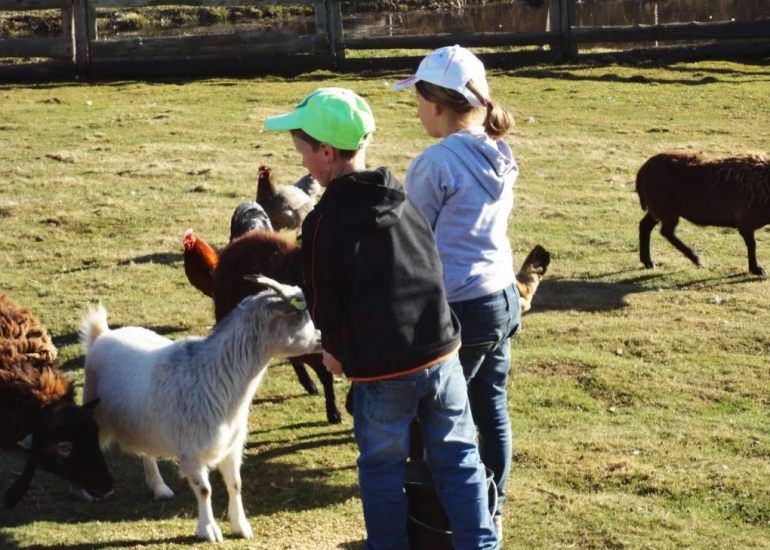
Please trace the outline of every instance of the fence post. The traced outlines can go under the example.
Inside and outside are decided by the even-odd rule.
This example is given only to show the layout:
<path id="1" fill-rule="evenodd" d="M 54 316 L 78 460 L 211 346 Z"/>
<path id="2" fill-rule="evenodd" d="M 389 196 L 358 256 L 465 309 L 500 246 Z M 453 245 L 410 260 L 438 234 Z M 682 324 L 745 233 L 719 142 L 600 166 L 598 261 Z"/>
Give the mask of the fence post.
<path id="1" fill-rule="evenodd" d="M 344 60 L 345 56 L 344 47 L 338 47 L 338 42 L 342 36 L 342 27 L 341 4 L 340 0 L 327 0 L 328 29 L 330 44 L 330 53 L 337 58 L 338 68 L 340 63 Z"/>
<path id="2" fill-rule="evenodd" d="M 552 0 L 550 7 L 552 17 L 551 22 L 552 29 L 557 24 L 553 17 L 553 12 L 558 12 L 558 31 L 560 35 L 560 57 L 565 60 L 575 57 L 577 53 L 577 46 L 571 42 L 571 28 L 574 15 L 573 6 L 574 0 Z M 556 9 L 556 3 L 558 3 L 558 9 Z"/>
<path id="3" fill-rule="evenodd" d="M 80 78 L 87 78 L 90 74 L 89 34 L 88 11 L 88 5 L 87 0 L 73 0 L 74 27 L 75 35 L 75 55 L 77 72 Z"/>
<path id="4" fill-rule="evenodd" d="M 61 10 L 62 24 L 62 36 L 68 38 L 71 44 L 72 56 L 70 60 L 74 65 L 75 61 L 75 41 L 73 21 L 73 8 L 64 8 Z"/>

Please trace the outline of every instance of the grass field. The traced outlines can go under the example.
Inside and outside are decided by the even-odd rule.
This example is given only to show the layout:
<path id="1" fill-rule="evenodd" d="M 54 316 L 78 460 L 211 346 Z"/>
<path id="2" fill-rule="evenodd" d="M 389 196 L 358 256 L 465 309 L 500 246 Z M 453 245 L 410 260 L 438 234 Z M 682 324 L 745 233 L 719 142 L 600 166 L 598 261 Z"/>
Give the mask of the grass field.
<path id="1" fill-rule="evenodd" d="M 701 254 L 706 268 L 695 267 L 655 232 L 652 244 L 656 270 L 643 270 L 638 258 L 637 227 L 643 214 L 634 190 L 635 172 L 649 156 L 672 147 L 713 153 L 766 152 L 770 114 L 770 63 L 701 62 L 666 66 L 550 66 L 489 73 L 494 96 L 513 109 L 517 122 L 509 138 L 521 170 L 509 233 L 518 264 L 538 242 L 553 253 L 552 265 L 514 344 L 509 403 L 515 434 L 514 463 L 505 518 L 504 548 L 675 549 L 770 549 L 770 281 L 748 275 L 745 245 L 735 230 L 680 225 L 678 235 Z M 283 183 L 293 182 L 303 173 L 288 135 L 263 132 L 265 117 L 290 110 L 300 98 L 321 85 L 352 87 L 368 99 L 379 122 L 368 164 L 389 166 L 402 179 L 411 159 L 431 142 L 417 121 L 414 94 L 389 90 L 400 74 L 341 75 L 314 73 L 288 81 L 282 78 L 0 86 L 0 290 L 33 309 L 59 346 L 61 366 L 81 386 L 83 358 L 76 329 L 87 306 L 101 300 L 109 311 L 111 325 L 142 325 L 172 337 L 205 334 L 213 322 L 211 301 L 187 284 L 182 265 L 182 234 L 188 226 L 217 248 L 226 244 L 231 212 L 241 200 L 254 199 L 258 161 L 270 163 Z M 360 549 L 365 535 L 358 491 L 350 416 L 337 426 L 326 425 L 323 398 L 305 395 L 288 366 L 274 365 L 256 395 L 243 469 L 244 503 L 256 537 L 248 542 L 228 537 L 225 489 L 218 474 L 212 475 L 214 507 L 227 538 L 222 548 L 285 549 Z M 197 501 L 170 461 L 160 466 L 177 498 L 161 504 L 150 500 L 139 460 L 113 449 L 106 454 L 116 481 L 114 496 L 99 504 L 85 503 L 73 486 L 39 473 L 28 496 L 12 511 L 0 511 L 0 548 L 83 550 L 146 548 L 170 549 L 194 547 Z M 21 454 L 0 453 L 0 486 L 6 487 L 23 465 Z M 757 231 L 759 262 L 770 269 L 770 230 Z M 337 389 L 340 405 L 348 384 L 340 379 Z"/>

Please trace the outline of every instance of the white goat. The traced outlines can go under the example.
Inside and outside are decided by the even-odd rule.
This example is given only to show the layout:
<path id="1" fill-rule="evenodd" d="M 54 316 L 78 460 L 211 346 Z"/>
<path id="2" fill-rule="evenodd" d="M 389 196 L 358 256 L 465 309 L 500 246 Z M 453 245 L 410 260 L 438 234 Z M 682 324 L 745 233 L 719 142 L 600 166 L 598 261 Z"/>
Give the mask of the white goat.
<path id="1" fill-rule="evenodd" d="M 84 316 L 79 337 L 86 350 L 84 397 L 86 401 L 99 397 L 101 401 L 95 415 L 102 444 L 116 441 L 123 450 L 142 455 L 147 482 L 156 499 L 172 498 L 173 494 L 161 477 L 155 457 L 177 457 L 180 474 L 187 478 L 199 502 L 197 537 L 209 541 L 223 541 L 222 533 L 213 516 L 208 469 L 218 465 L 229 492 L 229 516 L 232 534 L 252 539 L 253 532 L 245 516 L 242 503 L 240 469 L 243 445 L 248 433 L 248 408 L 272 357 L 286 357 L 320 352 L 320 339 L 305 308 L 303 295 L 298 287 L 285 286 L 265 277 L 246 276 L 271 289 L 245 299 L 205 337 L 188 337 L 173 341 L 141 327 L 108 328 L 106 311 L 101 305 Z"/>

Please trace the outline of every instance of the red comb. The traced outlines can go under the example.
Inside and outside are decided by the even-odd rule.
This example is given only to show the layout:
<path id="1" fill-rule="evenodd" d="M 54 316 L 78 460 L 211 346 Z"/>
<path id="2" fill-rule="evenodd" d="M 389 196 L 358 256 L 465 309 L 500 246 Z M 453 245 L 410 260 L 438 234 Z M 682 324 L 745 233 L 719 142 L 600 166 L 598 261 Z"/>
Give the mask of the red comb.
<path id="1" fill-rule="evenodd" d="M 259 169 L 261 169 L 265 168 L 265 165 L 263 161 L 260 161 L 259 165 Z"/>

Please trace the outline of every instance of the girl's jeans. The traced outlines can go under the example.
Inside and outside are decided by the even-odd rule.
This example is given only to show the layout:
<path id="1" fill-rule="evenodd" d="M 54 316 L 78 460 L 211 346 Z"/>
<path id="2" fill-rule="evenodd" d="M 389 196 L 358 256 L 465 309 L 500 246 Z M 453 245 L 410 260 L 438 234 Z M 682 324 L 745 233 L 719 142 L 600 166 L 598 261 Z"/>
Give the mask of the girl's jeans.
<path id="1" fill-rule="evenodd" d="M 450 520 L 453 546 L 458 550 L 499 549 L 488 506 L 485 469 L 480 460 L 475 440 L 475 431 L 468 400 L 465 380 L 458 357 L 455 353 L 449 359 L 423 370 L 394 378 L 370 382 L 355 382 L 354 387 L 354 430 L 360 453 L 358 460 L 359 481 L 367 533 L 366 550 L 408 550 L 407 525 L 408 504 L 405 489 L 405 463 L 409 453 L 409 426 L 414 416 L 418 417 L 430 468 L 438 496 Z"/>
<path id="2" fill-rule="evenodd" d="M 494 515 L 501 515 L 506 495 L 505 488 L 511 465 L 512 455 L 512 433 L 507 404 L 506 387 L 511 363 L 510 340 L 520 329 L 521 316 L 518 291 L 514 284 L 504 290 L 479 298 L 449 304 L 460 321 L 462 333 L 462 345 L 459 355 L 467 383 L 472 415 L 478 429 L 480 457 L 485 466 L 492 470 L 498 493 L 498 505 Z"/>

